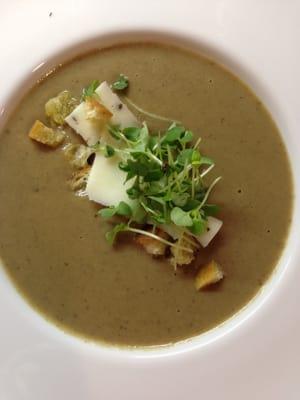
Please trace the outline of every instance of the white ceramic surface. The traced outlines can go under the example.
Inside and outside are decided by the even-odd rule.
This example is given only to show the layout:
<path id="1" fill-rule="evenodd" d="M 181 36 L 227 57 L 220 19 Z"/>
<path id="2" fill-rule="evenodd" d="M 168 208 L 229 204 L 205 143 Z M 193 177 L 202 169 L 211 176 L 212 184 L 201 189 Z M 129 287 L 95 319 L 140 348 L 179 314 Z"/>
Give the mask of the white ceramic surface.
<path id="1" fill-rule="evenodd" d="M 296 204 L 290 241 L 275 275 L 263 293 L 240 315 L 216 331 L 187 343 L 163 350 L 128 352 L 107 349 L 88 344 L 64 334 L 46 322 L 27 306 L 8 281 L 4 273 L 0 270 L 0 400 L 123 399 L 176 399 L 205 397 L 209 399 L 299 399 L 300 325 L 298 284 L 300 277 L 297 263 L 300 258 L 296 231 L 299 227 L 299 208 Z M 300 121 L 299 78 L 300 56 L 299 51 L 300 27 L 298 23 L 300 0 L 292 0 L 285 3 L 279 0 L 261 1 L 256 0 L 170 1 L 142 1 L 134 0 L 94 1 L 90 0 L 66 1 L 0 0 L 0 88 L 0 114 L 2 123 L 14 102 L 16 90 L 24 91 L 31 80 L 44 72 L 56 61 L 52 56 L 60 53 L 60 59 L 76 52 L 75 43 L 84 42 L 83 49 L 98 42 L 91 39 L 103 37 L 101 43 L 111 40 L 121 32 L 137 31 L 144 37 L 149 37 L 151 31 L 170 33 L 185 37 L 188 43 L 194 42 L 206 53 L 223 62 L 251 85 L 271 111 L 284 135 L 294 167 L 297 199 L 300 185 L 298 156 L 300 145 L 298 130 Z M 62 55 L 64 48 L 69 50 Z"/>

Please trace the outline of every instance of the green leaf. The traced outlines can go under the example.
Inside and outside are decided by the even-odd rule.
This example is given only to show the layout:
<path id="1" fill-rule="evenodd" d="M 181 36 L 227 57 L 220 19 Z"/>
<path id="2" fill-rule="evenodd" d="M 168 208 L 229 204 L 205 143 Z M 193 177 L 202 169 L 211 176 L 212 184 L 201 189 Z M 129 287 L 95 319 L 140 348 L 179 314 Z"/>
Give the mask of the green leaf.
<path id="1" fill-rule="evenodd" d="M 172 143 L 180 139 L 180 138 L 182 134 L 185 130 L 184 127 L 180 126 L 177 126 L 170 128 L 166 133 L 162 140 L 162 143 Z"/>
<path id="2" fill-rule="evenodd" d="M 153 224 L 165 224 L 167 222 L 166 219 L 163 214 L 158 214 L 160 215 L 153 215 L 150 217 L 150 221 L 153 221 Z"/>
<path id="3" fill-rule="evenodd" d="M 109 145 L 107 145 L 106 144 L 104 153 L 105 157 L 109 158 L 113 156 L 115 153 L 115 151 L 113 147 Z"/>
<path id="4" fill-rule="evenodd" d="M 130 199 L 138 199 L 141 193 L 141 192 L 138 187 L 132 186 L 132 187 L 126 190 L 127 194 Z"/>
<path id="5" fill-rule="evenodd" d="M 184 206 L 182 206 L 183 210 L 185 211 L 189 211 L 193 210 L 199 206 L 200 205 L 200 201 L 195 199 L 188 199 L 188 200 Z"/>
<path id="6" fill-rule="evenodd" d="M 173 192 L 171 196 L 172 202 L 177 206 L 181 207 L 185 206 L 186 203 L 190 196 L 188 193 L 181 193 Z"/>
<path id="7" fill-rule="evenodd" d="M 129 141 L 136 142 L 139 140 L 141 133 L 141 128 L 133 127 L 124 128 L 122 132 L 124 135 Z"/>
<path id="8" fill-rule="evenodd" d="M 211 158 L 203 156 L 202 155 L 200 164 L 203 165 L 213 165 L 214 163 L 214 162 Z"/>
<path id="9" fill-rule="evenodd" d="M 191 162 L 193 166 L 197 166 L 201 165 L 201 155 L 199 151 L 195 149 L 194 149 L 192 153 L 191 160 Z"/>
<path id="10" fill-rule="evenodd" d="M 132 215 L 132 211 L 131 207 L 126 203 L 127 202 L 121 201 L 116 208 L 116 214 L 120 215 L 121 216 L 125 216 L 130 217 Z"/>
<path id="11" fill-rule="evenodd" d="M 142 176 L 147 173 L 148 170 L 147 169 L 144 165 L 139 163 L 140 162 L 134 161 L 129 159 L 127 162 L 128 170 L 128 175 L 130 175 L 132 177 L 138 175 L 142 175 Z"/>
<path id="12" fill-rule="evenodd" d="M 118 165 L 119 169 L 121 169 L 123 171 L 128 172 L 130 169 L 127 163 L 123 161 L 120 161 Z"/>
<path id="13" fill-rule="evenodd" d="M 116 208 L 112 206 L 113 207 L 104 208 L 99 210 L 97 214 L 104 218 L 109 218 L 113 217 L 116 213 Z"/>
<path id="14" fill-rule="evenodd" d="M 81 99 L 83 102 L 86 98 L 91 97 L 93 96 L 100 83 L 99 80 L 93 80 L 89 86 L 83 89 L 82 96 L 81 95 Z"/>
<path id="15" fill-rule="evenodd" d="M 178 226 L 184 226 L 188 227 L 193 225 L 193 221 L 189 214 L 178 207 L 174 207 L 176 208 L 173 208 L 170 214 L 170 217 L 172 221 L 173 222 Z"/>
<path id="16" fill-rule="evenodd" d="M 119 125 L 112 125 L 108 124 L 107 127 L 108 131 L 112 137 L 118 140 L 122 139 L 121 138 L 120 132 L 120 128 Z"/>
<path id="17" fill-rule="evenodd" d="M 120 232 L 128 230 L 127 229 L 127 225 L 123 223 L 121 223 L 116 225 L 115 225 L 113 229 L 112 230 L 107 232 L 105 236 L 107 241 L 112 245 L 114 244 L 116 237 Z"/>
<path id="18" fill-rule="evenodd" d="M 181 143 L 185 143 L 184 144 L 192 141 L 193 137 L 193 132 L 189 130 L 186 130 L 183 135 L 182 135 L 180 139 Z"/>
<path id="19" fill-rule="evenodd" d="M 147 213 L 146 212 L 141 205 L 137 202 L 132 206 L 132 219 L 133 221 L 138 223 L 141 224 L 145 222 L 146 222 Z"/>
<path id="20" fill-rule="evenodd" d="M 165 205 L 165 199 L 163 197 L 155 196 L 148 196 L 148 198 L 157 202 L 162 205 Z"/>
<path id="21" fill-rule="evenodd" d="M 147 124 L 144 122 L 140 132 L 140 140 L 145 140 L 143 141 L 147 140 L 148 141 L 149 136 L 149 132 Z"/>
<path id="22" fill-rule="evenodd" d="M 157 136 L 152 135 L 149 137 L 148 146 L 151 151 L 152 151 L 154 147 L 155 146 L 156 146 L 159 141 L 159 137 Z"/>
<path id="23" fill-rule="evenodd" d="M 123 74 L 120 74 L 118 79 L 111 85 L 112 89 L 117 90 L 123 90 L 127 88 L 129 84 L 129 80 L 128 77 Z"/>
<path id="24" fill-rule="evenodd" d="M 144 182 L 146 182 L 159 181 L 164 174 L 162 170 L 160 169 L 154 169 L 150 171 L 144 176 Z"/>
<path id="25" fill-rule="evenodd" d="M 200 235 L 205 232 L 206 226 L 206 222 L 201 219 L 196 219 L 194 220 L 193 221 L 192 226 L 189 227 L 189 230 L 195 235 Z"/>
<path id="26" fill-rule="evenodd" d="M 194 151 L 194 150 L 190 148 L 188 149 L 182 150 L 179 154 L 177 158 L 177 163 L 183 166 L 184 166 L 191 163 L 192 156 Z"/>

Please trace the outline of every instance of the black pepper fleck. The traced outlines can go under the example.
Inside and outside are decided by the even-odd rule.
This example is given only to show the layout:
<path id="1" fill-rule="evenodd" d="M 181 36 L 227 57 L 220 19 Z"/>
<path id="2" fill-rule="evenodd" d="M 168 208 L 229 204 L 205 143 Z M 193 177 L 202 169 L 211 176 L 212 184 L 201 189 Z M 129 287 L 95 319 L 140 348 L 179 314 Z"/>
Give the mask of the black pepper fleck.
<path id="1" fill-rule="evenodd" d="M 95 157 L 95 153 L 92 153 L 87 159 L 87 163 L 88 165 L 92 165 L 94 161 Z"/>

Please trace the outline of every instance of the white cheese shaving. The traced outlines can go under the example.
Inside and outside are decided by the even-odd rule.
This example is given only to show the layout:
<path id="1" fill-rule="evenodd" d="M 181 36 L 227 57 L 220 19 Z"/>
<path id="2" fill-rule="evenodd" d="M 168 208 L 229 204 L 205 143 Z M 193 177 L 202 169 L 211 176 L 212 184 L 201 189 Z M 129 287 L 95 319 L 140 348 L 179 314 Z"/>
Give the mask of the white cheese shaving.
<path id="1" fill-rule="evenodd" d="M 206 232 L 198 236 L 194 236 L 202 246 L 203 247 L 207 247 L 207 246 L 216 235 L 222 227 L 223 223 L 222 221 L 214 217 L 209 216 L 208 218 L 207 216 L 207 225 Z M 178 240 L 181 235 L 182 230 L 180 228 L 173 224 L 168 224 L 170 225 L 160 225 L 159 227 L 171 236 L 174 240 Z"/>
<path id="2" fill-rule="evenodd" d="M 78 133 L 86 141 L 88 145 L 93 145 L 98 142 L 101 138 L 105 138 L 104 141 L 109 141 L 109 135 L 106 128 L 106 123 L 88 118 L 89 114 L 89 111 L 85 102 L 82 102 L 65 119 L 66 123 Z M 96 94 L 100 97 L 100 103 L 102 104 L 113 114 L 109 122 L 114 125 L 120 125 L 121 128 L 135 126 L 139 125 L 138 121 L 132 112 L 128 108 L 112 90 L 106 81 L 103 81 L 96 90 Z"/>
<path id="3" fill-rule="evenodd" d="M 95 91 L 98 95 L 102 104 L 110 111 L 113 115 L 110 122 L 114 125 L 120 125 L 121 129 L 128 127 L 135 127 L 139 125 L 137 118 L 134 115 L 128 108 L 120 99 L 111 89 L 108 83 L 104 80 Z"/>
<path id="4" fill-rule="evenodd" d="M 119 157 L 115 156 L 108 158 L 99 153 L 97 153 L 90 172 L 87 183 L 86 191 L 90 200 L 97 202 L 105 206 L 114 206 L 118 205 L 120 201 L 124 201 L 130 204 L 130 200 L 127 195 L 126 191 L 133 183 L 129 181 L 124 183 L 126 176 L 124 172 L 118 168 L 118 164 L 120 161 Z"/>
<path id="5" fill-rule="evenodd" d="M 219 231 L 223 225 L 223 221 L 211 216 L 207 216 L 207 225 L 206 232 L 196 238 L 203 247 L 206 247 L 216 235 Z"/>
<path id="6" fill-rule="evenodd" d="M 85 102 L 83 102 L 75 108 L 72 113 L 68 115 L 65 119 L 66 123 L 78 133 L 86 141 L 88 145 L 93 145 L 98 142 L 104 129 L 98 121 L 92 120 L 87 118 L 88 112 L 88 108 Z"/>

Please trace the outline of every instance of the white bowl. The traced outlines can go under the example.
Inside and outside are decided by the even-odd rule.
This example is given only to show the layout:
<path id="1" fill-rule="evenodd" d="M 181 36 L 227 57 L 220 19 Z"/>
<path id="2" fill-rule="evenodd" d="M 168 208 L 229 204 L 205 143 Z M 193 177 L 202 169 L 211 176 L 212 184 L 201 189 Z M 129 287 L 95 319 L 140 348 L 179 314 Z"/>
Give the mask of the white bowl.
<path id="1" fill-rule="evenodd" d="M 299 256 L 297 231 L 300 223 L 300 209 L 295 201 L 294 215 L 288 243 L 274 273 L 262 290 L 243 310 L 220 326 L 198 337 L 167 347 L 157 347 L 150 350 L 122 350 L 88 343 L 64 333 L 46 321 L 28 306 L 14 288 L 0 268 L 0 312 L 2 316 L 0 351 L 0 399 L 76 399 L 117 398 L 174 398 L 207 396 L 213 397 L 253 399 L 257 393 L 265 393 L 263 398 L 281 399 L 280 392 L 290 393 L 289 400 L 298 386 L 296 368 L 300 358 L 298 339 L 300 331 L 300 318 L 297 314 L 297 283 L 300 274 L 296 269 Z M 143 5 L 147 13 L 138 7 L 139 3 L 133 0 L 125 3 L 115 0 L 114 5 L 107 2 L 99 4 L 93 1 L 77 2 L 75 8 L 68 2 L 27 2 L 25 6 L 15 0 L 5 6 L 0 22 L 2 36 L 7 39 L 0 44 L 2 58 L 1 71 L 0 115 L 2 124 L 21 95 L 40 77 L 55 65 L 89 49 L 132 40 L 156 40 L 170 42 L 199 51 L 223 64 L 246 82 L 263 101 L 273 116 L 284 138 L 291 160 L 294 174 L 295 198 L 299 198 L 300 165 L 298 156 L 300 144 L 298 134 L 300 101 L 297 90 L 299 83 L 298 71 L 300 59 L 291 42 L 300 35 L 295 14 L 300 7 L 299 1 L 288 8 L 275 2 L 267 7 L 258 2 L 214 1 L 209 3 L 202 1 L 179 2 L 174 5 L 170 0 L 160 4 L 153 1 Z M 272 16 L 272 23 L 260 21 L 266 15 Z M 281 37 L 276 37 L 277 25 L 281 26 Z M 248 376 L 253 376 L 256 384 L 250 385 Z M 236 398 L 230 395 L 232 390 L 236 391 Z M 255 31 L 250 21 L 256 21 Z M 280 366 L 276 354 L 281 354 Z M 270 378 L 276 382 L 269 386 Z M 288 371 L 283 367 L 283 363 L 288 365 Z"/>

